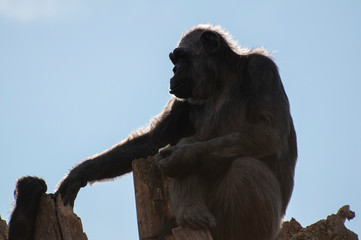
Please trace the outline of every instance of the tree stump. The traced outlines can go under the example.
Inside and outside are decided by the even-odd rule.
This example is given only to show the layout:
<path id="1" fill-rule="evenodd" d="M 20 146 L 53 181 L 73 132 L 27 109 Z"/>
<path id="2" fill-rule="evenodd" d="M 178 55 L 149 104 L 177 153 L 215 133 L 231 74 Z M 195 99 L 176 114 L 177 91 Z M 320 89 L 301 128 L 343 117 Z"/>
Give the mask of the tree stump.
<path id="1" fill-rule="evenodd" d="M 194 230 L 189 228 L 177 227 L 172 209 L 170 205 L 168 187 L 168 178 L 163 175 L 155 165 L 153 157 L 149 157 L 146 159 L 140 159 L 134 160 L 132 165 L 133 169 L 134 182 L 138 223 L 139 239 L 142 240 L 151 240 L 155 239 L 160 240 L 212 240 L 210 232 L 201 230 Z"/>
<path id="2" fill-rule="evenodd" d="M 7 240 L 8 238 L 8 227 L 6 221 L 1 219 L 1 215 L 0 217 L 0 240 Z"/>
<path id="3" fill-rule="evenodd" d="M 69 205 L 64 207 L 62 199 L 59 195 L 56 201 L 48 194 L 44 194 L 41 199 L 39 204 L 39 208 L 37 216 L 35 225 L 35 229 L 34 240 L 46 240 L 50 239 L 55 240 L 87 240 L 87 236 L 83 231 L 82 224 L 80 218 L 75 215 L 72 208 Z"/>
<path id="4" fill-rule="evenodd" d="M 172 229 L 172 231 L 176 240 L 213 240 L 213 239 L 209 231 L 200 230 L 196 230 L 189 228 L 180 227 Z"/>
<path id="5" fill-rule="evenodd" d="M 277 236 L 276 240 L 303 240 L 307 239 L 312 240 L 358 240 L 358 235 L 346 228 L 344 225 L 346 219 L 350 220 L 355 217 L 355 212 L 351 211 L 349 205 L 344 205 L 346 206 L 341 207 L 337 213 L 329 215 L 325 220 L 321 220 L 304 228 L 293 218 L 288 222 L 284 222 L 278 237 Z"/>

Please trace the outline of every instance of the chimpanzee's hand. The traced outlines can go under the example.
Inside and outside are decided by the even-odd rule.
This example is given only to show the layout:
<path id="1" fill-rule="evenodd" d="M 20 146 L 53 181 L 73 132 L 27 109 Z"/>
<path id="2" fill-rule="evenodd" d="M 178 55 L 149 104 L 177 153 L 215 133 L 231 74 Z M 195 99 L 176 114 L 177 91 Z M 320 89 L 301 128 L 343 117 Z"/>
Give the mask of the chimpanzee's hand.
<path id="1" fill-rule="evenodd" d="M 175 146 L 171 146 L 163 148 L 159 150 L 158 154 L 155 155 L 155 163 L 160 169 L 163 173 L 170 177 L 179 177 L 188 175 L 195 171 L 195 167 L 196 163 L 194 159 L 194 155 L 192 153 L 192 149 L 190 144 L 184 144 L 186 145 Z"/>
<path id="2" fill-rule="evenodd" d="M 59 193 L 60 194 L 63 200 L 64 205 L 70 204 L 72 208 L 74 206 L 74 202 L 81 187 L 82 187 L 86 186 L 87 182 L 78 178 L 76 174 L 72 174 L 72 172 L 70 172 L 68 176 L 62 181 L 55 194 L 57 197 Z"/>

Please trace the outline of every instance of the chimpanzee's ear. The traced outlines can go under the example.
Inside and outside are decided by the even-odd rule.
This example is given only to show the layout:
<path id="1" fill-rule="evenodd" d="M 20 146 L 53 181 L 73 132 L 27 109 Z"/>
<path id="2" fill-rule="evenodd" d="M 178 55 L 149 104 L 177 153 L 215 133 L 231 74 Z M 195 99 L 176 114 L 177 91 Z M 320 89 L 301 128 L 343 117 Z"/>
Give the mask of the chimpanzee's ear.
<path id="1" fill-rule="evenodd" d="M 208 52 L 215 52 L 220 46 L 220 36 L 216 33 L 213 31 L 209 30 L 205 30 L 205 31 L 201 33 L 200 39 L 203 46 Z"/>

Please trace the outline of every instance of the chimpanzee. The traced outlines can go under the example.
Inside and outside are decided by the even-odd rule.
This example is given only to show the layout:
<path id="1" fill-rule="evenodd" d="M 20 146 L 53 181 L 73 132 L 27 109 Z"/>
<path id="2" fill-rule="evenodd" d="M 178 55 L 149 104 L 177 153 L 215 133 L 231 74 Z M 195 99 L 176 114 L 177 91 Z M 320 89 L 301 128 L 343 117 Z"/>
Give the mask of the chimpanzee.
<path id="1" fill-rule="evenodd" d="M 28 177 L 23 177 L 17 180 L 16 188 L 14 193 L 15 197 L 15 207 L 11 215 L 11 218 L 9 224 L 9 229 L 8 240 L 34 240 L 34 233 L 35 223 L 41 196 L 47 191 L 47 186 L 44 180 L 40 178 L 27 176 Z"/>
<path id="2" fill-rule="evenodd" d="M 215 240 L 271 240 L 278 234 L 281 219 L 285 213 L 293 188 L 297 149 L 296 136 L 287 98 L 276 66 L 266 50 L 260 49 L 247 50 L 239 47 L 232 39 L 229 34 L 220 28 L 209 25 L 199 25 L 187 31 L 182 37 L 178 45 L 168 56 L 174 65 L 174 75 L 170 80 L 170 93 L 173 95 L 162 113 L 155 118 L 146 130 L 137 131 L 124 140 L 102 153 L 90 157 L 73 168 L 61 183 L 57 191 L 67 203 L 73 205 L 79 189 L 92 182 L 116 177 L 132 171 L 131 162 L 135 159 L 155 155 L 156 164 L 170 179 L 170 188 L 171 202 L 178 224 L 198 228 L 209 228 Z"/>

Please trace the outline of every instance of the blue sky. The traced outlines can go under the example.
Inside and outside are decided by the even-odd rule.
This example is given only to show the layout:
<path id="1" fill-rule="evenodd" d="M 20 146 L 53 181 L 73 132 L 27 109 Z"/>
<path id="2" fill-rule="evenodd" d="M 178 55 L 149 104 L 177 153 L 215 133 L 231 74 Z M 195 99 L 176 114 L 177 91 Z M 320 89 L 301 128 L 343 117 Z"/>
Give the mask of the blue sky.
<path id="1" fill-rule="evenodd" d="M 352 210 L 356 211 L 356 218 L 345 225 L 356 233 L 361 234 L 361 173 L 361 107 L 360 86 L 361 74 L 361 1 L 171 1 L 17 0 L 0 0 L 0 215 L 8 221 L 12 206 L 14 185 L 17 178 L 26 175 L 34 175 L 42 177 L 47 181 L 49 192 L 53 192 L 57 184 L 72 166 L 83 159 L 106 149 L 124 138 L 133 130 L 146 125 L 150 119 L 161 111 L 169 98 L 168 87 L 172 67 L 167 55 L 175 46 L 183 31 L 198 23 L 210 23 L 224 26 L 243 47 L 265 47 L 273 52 L 289 99 L 298 137 L 299 157 L 297 165 L 294 191 L 285 219 L 296 218 L 304 227 L 336 211 L 345 204 L 350 204 Z M 96 184 L 82 189 L 75 203 L 75 212 L 82 218 L 84 229 L 90 239 L 138 239 L 132 174 L 110 182 Z"/>

